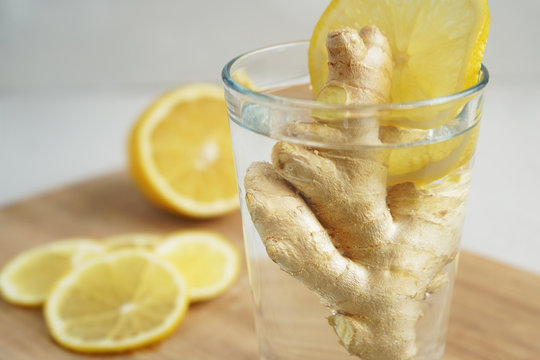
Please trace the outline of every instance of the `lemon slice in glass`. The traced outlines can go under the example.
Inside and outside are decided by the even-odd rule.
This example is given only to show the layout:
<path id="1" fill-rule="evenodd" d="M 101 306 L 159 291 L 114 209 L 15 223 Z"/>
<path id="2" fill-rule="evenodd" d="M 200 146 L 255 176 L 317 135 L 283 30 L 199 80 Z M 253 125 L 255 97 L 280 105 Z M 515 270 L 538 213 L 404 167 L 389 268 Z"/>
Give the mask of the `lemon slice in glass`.
<path id="1" fill-rule="evenodd" d="M 310 74 L 313 92 L 316 96 L 325 83 L 328 75 L 326 40 L 327 34 L 331 31 L 347 27 L 359 29 L 367 25 L 376 25 L 387 37 L 391 47 L 394 61 L 391 95 L 392 102 L 404 102 L 428 99 L 455 93 L 476 84 L 487 39 L 490 19 L 487 0 L 355 0 L 333 0 L 320 18 L 313 32 L 308 53 Z"/>

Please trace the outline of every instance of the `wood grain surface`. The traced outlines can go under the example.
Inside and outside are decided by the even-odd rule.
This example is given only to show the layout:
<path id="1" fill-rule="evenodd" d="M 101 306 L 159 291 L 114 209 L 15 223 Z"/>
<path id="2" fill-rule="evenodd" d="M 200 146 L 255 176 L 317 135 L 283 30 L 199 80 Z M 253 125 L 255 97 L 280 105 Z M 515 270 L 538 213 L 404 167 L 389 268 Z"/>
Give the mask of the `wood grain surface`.
<path id="1" fill-rule="evenodd" d="M 0 209 L 0 266 L 17 253 L 35 245 L 62 238 L 82 235 L 99 237 L 130 232 L 148 232 L 165 233 L 184 228 L 205 228 L 220 232 L 239 246 L 243 247 L 239 213 L 218 219 L 206 221 L 185 220 L 166 213 L 150 205 L 139 193 L 125 174 L 114 174 L 94 179 L 14 204 Z M 77 354 L 63 349 L 55 344 L 48 335 L 40 310 L 15 307 L 0 300 L 0 360 L 68 360 L 108 358 L 113 359 L 161 360 L 170 359 L 258 359 L 253 321 L 252 306 L 245 264 L 240 279 L 228 292 L 213 300 L 192 305 L 184 321 L 171 337 L 156 345 L 127 354 L 94 356 Z M 464 252 L 460 260 L 460 268 L 456 284 L 445 360 L 529 360 L 540 359 L 540 277 Z"/>

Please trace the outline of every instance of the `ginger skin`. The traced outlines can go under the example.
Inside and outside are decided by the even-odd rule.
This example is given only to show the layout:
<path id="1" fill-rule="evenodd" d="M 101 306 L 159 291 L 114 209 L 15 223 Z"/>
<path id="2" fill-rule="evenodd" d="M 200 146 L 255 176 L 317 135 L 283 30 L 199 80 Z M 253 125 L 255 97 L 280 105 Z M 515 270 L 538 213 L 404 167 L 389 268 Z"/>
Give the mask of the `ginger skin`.
<path id="1" fill-rule="evenodd" d="M 459 232 L 465 195 L 462 191 L 434 192 L 416 189 L 412 183 L 399 184 L 387 189 L 387 166 L 368 150 L 338 150 L 308 147 L 279 141 L 273 148 L 271 164 L 261 162 L 252 164 L 245 176 L 246 204 L 270 258 L 286 272 L 315 292 L 332 311 L 328 321 L 349 353 L 365 360 L 412 360 L 417 353 L 415 327 L 422 313 L 421 306 L 427 292 L 445 286 L 444 267 L 453 260 L 458 250 Z M 361 104 L 383 103 L 389 101 L 392 67 L 390 48 L 384 35 L 375 27 L 369 26 L 359 32 L 348 28 L 328 34 L 329 72 L 328 82 L 317 97 L 319 101 L 332 103 Z M 380 144 L 379 133 L 381 129 L 376 121 L 367 120 L 352 130 L 345 127 L 337 118 L 323 118 L 309 124 L 309 131 L 368 145 Z"/>

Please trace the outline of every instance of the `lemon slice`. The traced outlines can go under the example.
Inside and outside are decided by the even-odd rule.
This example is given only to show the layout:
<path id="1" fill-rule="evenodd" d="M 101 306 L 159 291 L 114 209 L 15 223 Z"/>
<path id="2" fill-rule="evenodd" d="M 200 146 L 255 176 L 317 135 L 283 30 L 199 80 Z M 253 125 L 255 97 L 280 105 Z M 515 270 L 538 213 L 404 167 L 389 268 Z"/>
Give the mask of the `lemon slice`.
<path id="1" fill-rule="evenodd" d="M 176 213 L 197 218 L 205 218 L 219 216 L 237 209 L 239 205 L 227 113 L 223 90 L 220 86 L 208 84 L 189 84 L 167 93 L 155 101 L 138 120 L 130 136 L 129 155 L 129 163 L 134 180 L 145 194 L 159 206 Z"/>
<path id="2" fill-rule="evenodd" d="M 477 82 L 489 29 L 489 13 L 487 0 L 418 0 L 410 1 L 388 0 L 382 1 L 360 0 L 333 0 L 323 14 L 315 27 L 308 52 L 312 89 L 316 95 L 325 83 L 328 75 L 327 53 L 325 44 L 328 32 L 345 27 L 360 29 L 367 25 L 376 25 L 385 33 L 391 46 L 394 64 L 391 93 L 392 102 L 404 102 L 428 99 L 455 93 L 473 85 Z M 419 186 L 423 186 L 441 178 L 458 168 L 467 164 L 474 154 L 478 131 L 477 126 L 466 133 L 444 141 L 422 145 L 398 147 L 390 151 L 388 163 L 388 185 L 411 181 Z M 392 143 L 408 143 L 409 138 L 417 136 L 418 131 L 414 130 L 435 128 L 446 123 L 457 115 L 464 103 L 459 101 L 428 107 L 392 110 L 380 114 L 381 123 L 385 126 L 379 131 L 385 143 L 384 137 L 394 137 Z"/>
<path id="3" fill-rule="evenodd" d="M 91 353 L 118 352 L 141 347 L 163 339 L 173 331 L 184 317 L 188 306 L 188 301 L 185 284 L 180 274 L 171 264 L 155 255 L 141 250 L 124 250 L 107 254 L 106 256 L 90 261 L 76 268 L 57 283 L 45 305 L 45 318 L 51 334 L 58 343 L 72 350 Z"/>
<path id="4" fill-rule="evenodd" d="M 444 177 L 452 171 L 468 164 L 474 154 L 478 136 L 479 127 L 476 126 L 465 133 L 441 142 L 413 146 L 399 147 L 390 152 L 389 161 L 388 165 L 389 169 L 387 185 L 393 185 L 406 182 L 412 182 L 421 187 L 429 184 Z"/>
<path id="5" fill-rule="evenodd" d="M 105 249 L 97 242 L 87 238 L 72 238 L 42 245 L 30 249 L 19 254 L 4 266 L 0 274 L 0 287 L 1 293 L 5 300 L 16 305 L 31 306 L 38 306 L 43 304 L 53 284 L 76 265 L 87 259 L 102 253 Z"/>
<path id="6" fill-rule="evenodd" d="M 169 235 L 156 249 L 157 254 L 173 263 L 183 276 L 188 286 L 189 296 L 191 301 L 207 300 L 220 294 L 232 285 L 238 276 L 240 267 L 240 257 L 236 248 L 228 241 L 217 233 L 207 231 L 191 230 Z"/>
<path id="7" fill-rule="evenodd" d="M 123 234 L 111 236 L 102 239 L 102 245 L 109 251 L 115 251 L 127 249 L 132 249 L 136 248 L 146 250 L 152 250 L 160 243 L 163 238 L 163 235 L 144 233 L 134 233 L 130 234 Z"/>
<path id="8" fill-rule="evenodd" d="M 391 46 L 395 65 L 392 83 L 391 96 L 392 102 L 403 102 L 428 99 L 450 94 L 460 91 L 476 83 L 487 39 L 490 19 L 487 0 L 412 0 L 408 1 L 396 0 L 375 1 L 371 0 L 333 0 L 320 18 L 313 32 L 308 53 L 312 90 L 316 96 L 325 84 L 328 74 L 326 42 L 327 34 L 331 31 L 346 27 L 359 29 L 367 25 L 375 25 L 385 33 Z"/>

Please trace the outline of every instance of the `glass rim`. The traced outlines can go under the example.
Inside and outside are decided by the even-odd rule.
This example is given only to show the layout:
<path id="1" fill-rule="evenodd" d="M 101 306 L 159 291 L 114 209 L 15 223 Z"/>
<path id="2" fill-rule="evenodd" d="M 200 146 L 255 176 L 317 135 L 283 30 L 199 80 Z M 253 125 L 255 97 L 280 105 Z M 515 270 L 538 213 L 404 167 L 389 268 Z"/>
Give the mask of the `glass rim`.
<path id="1" fill-rule="evenodd" d="M 478 82 L 466 89 L 453 93 L 434 98 L 406 102 L 377 104 L 351 104 L 341 105 L 321 103 L 311 99 L 308 100 L 285 97 L 261 92 L 247 88 L 235 81 L 232 76 L 231 70 L 236 63 L 241 60 L 248 57 L 270 51 L 274 51 L 279 49 L 301 45 L 309 45 L 309 40 L 298 40 L 271 45 L 248 51 L 235 57 L 231 61 L 227 62 L 222 71 L 222 80 L 225 86 L 241 94 L 257 100 L 258 103 L 282 107 L 307 108 L 320 110 L 343 111 L 345 110 L 358 112 L 369 111 L 407 110 L 422 107 L 429 107 L 448 103 L 460 99 L 466 98 L 481 92 L 489 82 L 489 73 L 487 69 L 482 62 Z"/>

